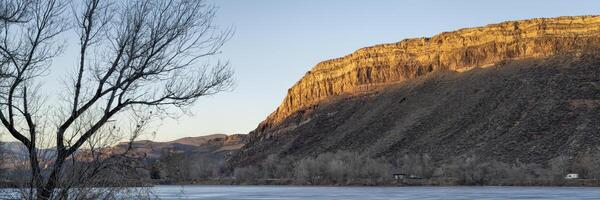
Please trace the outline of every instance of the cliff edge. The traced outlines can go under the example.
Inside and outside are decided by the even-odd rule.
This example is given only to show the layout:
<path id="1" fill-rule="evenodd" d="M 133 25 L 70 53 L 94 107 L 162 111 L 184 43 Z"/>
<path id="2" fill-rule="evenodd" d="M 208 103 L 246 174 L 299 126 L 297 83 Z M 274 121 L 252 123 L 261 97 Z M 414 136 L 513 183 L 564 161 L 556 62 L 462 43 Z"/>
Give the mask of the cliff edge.
<path id="1" fill-rule="evenodd" d="M 422 76 L 431 72 L 445 70 L 463 71 L 475 67 L 485 67 L 500 61 L 533 58 L 542 58 L 552 56 L 558 52 L 576 49 L 581 45 L 600 38 L 600 16 L 578 16 L 574 17 L 542 18 L 518 21 L 511 21 L 474 28 L 466 28 L 451 32 L 446 32 L 427 38 L 407 39 L 396 43 L 377 45 L 360 49 L 353 53 L 340 58 L 324 61 L 318 64 L 288 90 L 288 94 L 280 105 L 257 129 L 257 133 L 264 132 L 268 129 L 278 126 L 281 122 L 292 114 L 316 104 L 328 98 L 346 93 L 352 93 L 367 90 L 387 84 Z"/>

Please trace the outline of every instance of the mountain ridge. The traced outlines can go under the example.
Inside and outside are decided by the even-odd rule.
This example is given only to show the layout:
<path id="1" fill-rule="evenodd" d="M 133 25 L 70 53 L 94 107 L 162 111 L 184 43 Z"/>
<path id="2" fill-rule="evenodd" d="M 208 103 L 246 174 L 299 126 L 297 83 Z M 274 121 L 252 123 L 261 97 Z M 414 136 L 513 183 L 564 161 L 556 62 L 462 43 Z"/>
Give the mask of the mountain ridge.
<path id="1" fill-rule="evenodd" d="M 170 141 L 137 140 L 132 143 L 132 148 L 131 153 L 135 156 L 142 156 L 155 159 L 160 157 L 165 151 L 173 151 L 183 153 L 189 153 L 195 151 L 201 151 L 205 153 L 215 153 L 235 151 L 245 144 L 246 138 L 246 134 L 210 134 L 193 137 L 186 137 Z M 28 160 L 28 152 L 25 146 L 19 142 L 0 142 L 0 148 L 5 151 L 4 155 L 8 156 L 12 159 L 21 160 Z M 121 142 L 108 147 L 104 147 L 105 153 L 118 153 L 123 152 L 128 148 L 129 142 Z M 44 156 L 47 152 L 53 153 L 55 148 L 39 149 Z M 83 149 L 79 152 L 86 152 L 86 149 Z"/>
<path id="2" fill-rule="evenodd" d="M 560 154 L 572 154 L 580 151 L 550 142 L 530 141 L 551 138 L 564 142 L 572 137 L 591 137 L 590 141 L 596 141 L 590 132 L 599 129 L 584 120 L 595 122 L 598 117 L 588 112 L 598 109 L 600 81 L 594 79 L 599 69 L 593 55 L 582 55 L 583 50 L 600 41 L 600 16 L 586 16 L 543 18 L 504 22 L 485 26 L 441 33 L 429 38 L 404 39 L 400 42 L 372 46 L 360 49 L 343 57 L 320 62 L 289 89 L 281 105 L 249 134 L 249 141 L 231 161 L 233 165 L 255 164 L 271 154 L 296 157 L 314 156 L 321 153 L 345 150 L 364 152 L 373 156 L 384 156 L 399 152 L 426 153 L 436 154 L 437 161 L 443 156 L 449 158 L 472 153 L 510 162 L 517 158 L 529 162 L 542 162 Z M 520 145 L 534 144 L 544 147 L 533 156 L 521 156 L 528 151 L 522 149 L 510 151 L 507 146 L 490 146 L 486 150 L 478 147 L 490 145 L 485 139 L 471 141 L 466 135 L 477 138 L 485 136 L 471 135 L 476 130 L 487 137 L 497 137 L 500 142 L 513 142 Z M 498 102 L 497 99 L 513 93 L 523 95 L 513 102 Z M 446 122 L 464 118 L 468 121 L 462 126 Z M 559 131 L 568 131 L 580 136 L 558 136 Z M 545 133 L 538 124 L 545 124 L 551 133 Z M 435 138 L 443 136 L 448 138 L 449 145 Z M 543 119 L 565 123 L 564 128 Z M 470 97 L 461 96 L 477 90 L 476 96 Z M 535 99 L 548 106 L 542 106 L 529 102 Z M 485 114 L 498 115 L 496 119 L 486 119 Z M 555 83 L 559 81 L 565 85 L 545 85 L 540 83 Z M 422 140 L 421 147 L 412 147 L 411 143 L 417 143 Z M 515 138 L 526 138 L 523 142 L 515 141 Z M 507 156 L 495 154 L 503 150 Z M 557 96 L 549 96 L 544 92 L 551 92 Z M 583 129 L 579 123 L 589 124 Z M 511 129 L 506 123 L 515 123 Z M 548 150 L 553 147 L 561 147 L 557 150 Z M 411 135 L 416 131 L 423 135 Z M 448 118 L 440 118 L 436 113 Z M 461 144 L 475 145 L 465 147 Z M 431 146 L 437 143 L 440 147 Z"/>
<path id="3" fill-rule="evenodd" d="M 590 15 L 571 17 L 567 16 L 555 18 L 538 18 L 526 20 L 510 21 L 473 28 L 465 28 L 450 32 L 444 32 L 428 38 L 424 37 L 420 38 L 406 39 L 399 42 L 376 45 L 359 49 L 352 53 L 345 56 L 320 62 L 289 89 L 287 94 L 280 106 L 259 125 L 256 132 L 276 126 L 287 117 L 293 113 L 316 104 L 329 97 L 375 87 L 379 84 L 402 81 L 421 76 L 432 71 L 445 70 L 459 70 L 480 66 L 490 65 L 503 60 L 548 57 L 558 52 L 575 48 L 579 45 L 587 43 L 589 39 L 596 40 L 600 29 L 600 16 Z"/>

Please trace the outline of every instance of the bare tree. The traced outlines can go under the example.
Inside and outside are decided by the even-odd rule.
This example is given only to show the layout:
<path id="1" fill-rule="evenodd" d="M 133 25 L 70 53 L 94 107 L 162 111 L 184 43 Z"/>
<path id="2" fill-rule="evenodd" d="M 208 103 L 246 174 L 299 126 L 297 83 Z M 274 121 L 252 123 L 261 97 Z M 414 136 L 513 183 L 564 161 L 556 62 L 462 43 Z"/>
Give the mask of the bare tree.
<path id="1" fill-rule="evenodd" d="M 26 17 L 25 17 L 28 11 L 27 7 L 30 3 L 30 1 L 24 0 L 6 0 L 1 2 L 0 3 L 0 21 L 4 23 L 22 23 L 26 21 Z"/>
<path id="2" fill-rule="evenodd" d="M 5 167 L 6 158 L 5 151 L 5 145 L 0 139 L 0 181 L 4 179 Z M 0 138 L 2 136 L 1 132 L 0 134 Z"/>
<path id="3" fill-rule="evenodd" d="M 9 0 L 0 2 L 0 121 L 8 133 L 28 148 L 31 172 L 30 195 L 39 199 L 61 199 L 64 181 L 66 161 L 74 158 L 76 154 L 100 132 L 132 123 L 137 128 L 147 125 L 147 121 L 159 117 L 170 116 L 177 108 L 183 111 L 200 97 L 214 94 L 231 88 L 232 72 L 225 63 L 210 64 L 208 58 L 220 52 L 220 48 L 231 35 L 231 31 L 219 31 L 213 24 L 215 8 L 199 0 L 134 0 L 130 1 L 88 0 L 69 3 L 65 0 Z M 79 54 L 72 78 L 67 81 L 64 88 L 50 88 L 61 101 L 49 104 L 45 101 L 41 77 L 58 66 L 51 65 L 51 59 L 63 52 L 57 38 L 72 27 L 78 35 Z M 38 149 L 51 146 L 54 150 L 48 161 L 42 161 Z M 131 139 L 137 137 L 139 132 L 117 131 L 113 134 Z M 73 16 L 67 14 L 70 7 Z"/>
<path id="4" fill-rule="evenodd" d="M 407 173 L 411 175 L 415 175 L 419 176 L 423 178 L 429 178 L 433 177 L 436 167 L 431 158 L 428 154 L 409 154 L 405 153 L 403 154 L 399 154 L 393 161 L 397 168 L 399 170 L 404 173 Z"/>

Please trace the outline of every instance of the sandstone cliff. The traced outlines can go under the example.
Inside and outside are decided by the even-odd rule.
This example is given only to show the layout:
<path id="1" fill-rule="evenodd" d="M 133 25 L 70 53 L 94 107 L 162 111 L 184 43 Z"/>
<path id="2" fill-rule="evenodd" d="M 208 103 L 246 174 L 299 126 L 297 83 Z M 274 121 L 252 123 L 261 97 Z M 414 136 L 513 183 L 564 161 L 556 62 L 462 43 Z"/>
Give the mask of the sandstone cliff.
<path id="1" fill-rule="evenodd" d="M 444 162 L 460 156 L 473 155 L 508 162 L 530 162 L 542 164 L 560 155 L 575 155 L 600 150 L 600 70 L 600 51 L 594 49 L 600 40 L 600 16 L 581 16 L 513 21 L 444 33 L 429 38 L 409 39 L 397 43 L 380 45 L 361 49 L 347 56 L 319 63 L 290 89 L 282 104 L 251 133 L 246 145 L 229 160 L 232 165 L 252 165 L 273 154 L 281 157 L 298 158 L 343 150 L 356 151 L 376 157 L 386 157 L 405 152 L 431 154 L 434 160 Z"/>
<path id="2" fill-rule="evenodd" d="M 280 106 L 255 130 L 255 135 L 277 126 L 285 119 L 294 113 L 318 103 L 330 97 L 346 93 L 351 93 L 375 87 L 384 84 L 402 81 L 424 75 L 433 71 L 448 70 L 462 71 L 475 67 L 488 66 L 500 61 L 530 58 L 544 58 L 565 50 L 577 49 L 581 44 L 600 38 L 600 16 L 579 16 L 575 17 L 543 18 L 519 21 L 512 21 L 475 28 L 467 28 L 452 32 L 447 32 L 428 38 L 407 39 L 397 43 L 378 45 L 360 49 L 353 53 L 343 57 L 322 62 L 318 64 L 293 86 L 288 91 L 287 95 Z"/>

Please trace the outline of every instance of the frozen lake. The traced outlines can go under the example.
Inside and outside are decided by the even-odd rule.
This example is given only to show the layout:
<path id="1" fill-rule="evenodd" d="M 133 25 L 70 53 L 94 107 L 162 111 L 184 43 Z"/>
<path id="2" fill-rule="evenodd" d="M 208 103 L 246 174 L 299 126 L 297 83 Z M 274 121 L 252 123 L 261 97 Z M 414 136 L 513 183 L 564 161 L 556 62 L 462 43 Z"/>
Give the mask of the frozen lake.
<path id="1" fill-rule="evenodd" d="M 310 199 L 316 200 L 327 199 L 362 200 L 381 199 L 443 199 L 447 200 L 478 199 L 600 199 L 600 188 L 588 187 L 321 187 L 299 186 L 158 186 L 154 188 L 155 194 L 162 199 L 194 199 L 229 200 L 235 199 L 252 200 L 277 199 L 291 200 Z"/>

